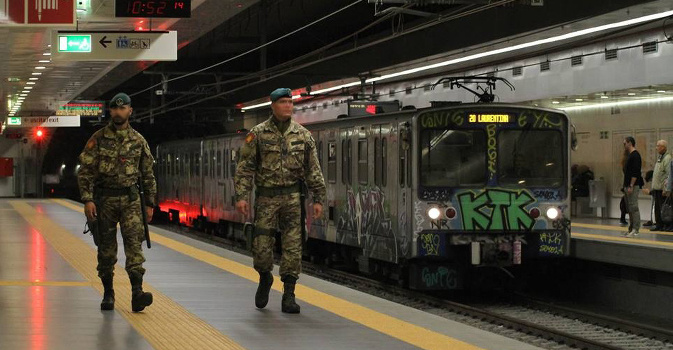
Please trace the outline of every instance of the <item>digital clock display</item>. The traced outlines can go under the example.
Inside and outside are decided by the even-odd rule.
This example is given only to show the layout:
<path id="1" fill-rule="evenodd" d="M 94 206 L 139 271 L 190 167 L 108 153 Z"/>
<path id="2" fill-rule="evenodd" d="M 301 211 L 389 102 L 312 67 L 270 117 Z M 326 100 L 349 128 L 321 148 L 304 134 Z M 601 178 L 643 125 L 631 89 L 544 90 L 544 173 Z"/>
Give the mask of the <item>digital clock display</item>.
<path id="1" fill-rule="evenodd" d="M 115 0 L 115 17 L 128 17 L 151 18 L 191 18 L 191 0 Z"/>

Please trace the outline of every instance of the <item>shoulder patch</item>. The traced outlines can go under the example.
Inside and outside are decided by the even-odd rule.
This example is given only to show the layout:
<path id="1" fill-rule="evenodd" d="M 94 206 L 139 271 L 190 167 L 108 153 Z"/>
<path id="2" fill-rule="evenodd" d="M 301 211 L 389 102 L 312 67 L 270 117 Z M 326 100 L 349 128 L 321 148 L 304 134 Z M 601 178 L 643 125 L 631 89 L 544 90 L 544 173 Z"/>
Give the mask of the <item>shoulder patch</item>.
<path id="1" fill-rule="evenodd" d="M 88 149 L 91 149 L 95 147 L 96 143 L 96 140 L 93 138 L 91 138 L 86 145 L 87 150 Z"/>
<path id="2" fill-rule="evenodd" d="M 245 142 L 248 143 L 252 142 L 255 138 L 255 134 L 251 132 L 249 133 L 248 134 L 245 139 Z"/>

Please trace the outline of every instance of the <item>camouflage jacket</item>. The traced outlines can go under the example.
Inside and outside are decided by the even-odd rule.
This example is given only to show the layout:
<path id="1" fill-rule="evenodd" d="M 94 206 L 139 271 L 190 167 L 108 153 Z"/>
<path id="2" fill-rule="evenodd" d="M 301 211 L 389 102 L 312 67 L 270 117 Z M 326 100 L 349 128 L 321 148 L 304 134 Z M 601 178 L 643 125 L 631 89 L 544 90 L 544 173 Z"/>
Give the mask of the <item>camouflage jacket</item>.
<path id="1" fill-rule="evenodd" d="M 273 116 L 266 121 L 252 128 L 246 137 L 245 144 L 241 147 L 240 158 L 236 171 L 235 182 L 236 200 L 247 199 L 252 189 L 254 177 L 254 184 L 259 187 L 287 187 L 295 184 L 300 180 L 304 181 L 312 195 L 314 203 L 323 203 L 326 193 L 326 189 L 317 154 L 316 143 L 309 131 L 293 120 L 283 135 L 272 121 Z"/>
<path id="2" fill-rule="evenodd" d="M 112 123 L 94 133 L 87 143 L 79 158 L 80 162 L 80 168 L 78 174 L 78 181 L 82 202 L 92 201 L 94 197 L 93 191 L 95 186 L 110 188 L 123 188 L 135 185 L 142 170 L 144 187 L 148 206 L 154 206 L 157 189 L 153 168 L 154 160 L 147 142 L 142 135 L 130 127 L 126 130 L 117 131 Z"/>

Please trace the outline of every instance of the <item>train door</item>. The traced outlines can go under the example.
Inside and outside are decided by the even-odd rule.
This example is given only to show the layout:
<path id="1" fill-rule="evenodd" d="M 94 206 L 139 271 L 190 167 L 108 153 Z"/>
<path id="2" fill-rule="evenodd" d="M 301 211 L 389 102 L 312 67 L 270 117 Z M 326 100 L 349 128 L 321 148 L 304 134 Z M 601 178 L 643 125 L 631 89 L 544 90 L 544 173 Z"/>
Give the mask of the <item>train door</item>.
<path id="1" fill-rule="evenodd" d="M 326 184 L 327 192 L 325 207 L 326 229 L 325 236 L 321 238 L 336 243 L 337 232 L 336 225 L 337 204 L 336 197 L 338 186 L 338 173 L 337 169 L 338 157 L 337 152 L 338 146 L 337 133 L 334 129 L 327 132 L 322 132 L 322 138 L 325 143 L 324 152 L 324 157 L 325 164 L 323 164 L 324 174 L 324 179 Z"/>
<path id="2" fill-rule="evenodd" d="M 215 168 L 215 174 L 216 180 L 214 185 L 215 205 L 214 204 L 216 215 L 213 215 L 214 220 L 218 220 L 222 219 L 222 214 L 224 211 L 224 187 L 223 164 L 223 147 L 224 139 L 220 138 L 216 139 L 216 143 Z"/>
<path id="3" fill-rule="evenodd" d="M 223 198 L 223 204 L 224 208 L 228 211 L 232 211 L 234 209 L 231 202 L 233 187 L 233 175 L 230 170 L 231 158 L 231 139 L 225 139 L 223 142 L 223 170 L 224 179 L 222 188 Z M 231 220 L 234 218 L 227 215 L 226 220 Z"/>
<path id="4" fill-rule="evenodd" d="M 397 145 L 392 145 L 395 149 L 397 165 L 397 184 L 399 188 L 397 201 L 398 205 L 398 225 L 400 226 L 396 233 L 401 236 L 397 238 L 398 248 L 397 258 L 403 257 L 408 248 L 408 239 L 405 240 L 406 236 L 412 229 L 409 227 L 413 208 L 412 186 L 411 137 L 412 134 L 410 124 L 407 120 L 398 120 L 397 130 L 394 136 L 391 131 L 391 137 L 397 138 Z M 401 250 L 402 254 L 398 251 Z"/>
<path id="5" fill-rule="evenodd" d="M 377 230 L 382 238 L 385 238 L 385 243 L 379 247 L 377 257 L 385 261 L 396 262 L 399 254 L 398 244 L 402 222 L 405 218 L 402 216 L 398 215 L 398 198 L 396 189 L 397 187 L 396 183 L 389 183 L 392 165 L 389 154 L 390 150 L 391 134 L 392 124 L 379 124 L 372 127 L 370 140 L 372 145 L 370 152 L 371 159 L 370 164 L 373 164 L 373 194 L 379 205 L 376 209 L 381 218 L 378 222 L 378 226 Z"/>
<path id="6" fill-rule="evenodd" d="M 353 161 L 353 138 L 354 132 L 353 128 L 344 128 L 339 130 L 339 155 L 339 181 L 337 185 L 337 191 L 335 195 L 337 229 L 336 242 L 341 244 L 361 247 L 359 237 L 358 230 L 360 222 L 359 211 L 359 204 L 353 188 L 353 175 L 357 165 Z"/>
<path id="7" fill-rule="evenodd" d="M 326 218 L 328 205 L 323 202 L 323 218 L 316 220 L 312 216 L 313 210 L 312 205 L 313 201 L 308 199 L 307 195 L 307 200 L 304 204 L 306 208 L 306 224 L 309 237 L 324 239 L 327 222 Z M 324 155 L 323 153 L 324 149 L 323 140 L 324 132 L 319 130 L 310 131 L 315 142 L 315 147 L 318 158 L 319 165 L 324 178 L 325 178 L 324 163 Z M 310 192 L 307 194 L 311 195 Z"/>

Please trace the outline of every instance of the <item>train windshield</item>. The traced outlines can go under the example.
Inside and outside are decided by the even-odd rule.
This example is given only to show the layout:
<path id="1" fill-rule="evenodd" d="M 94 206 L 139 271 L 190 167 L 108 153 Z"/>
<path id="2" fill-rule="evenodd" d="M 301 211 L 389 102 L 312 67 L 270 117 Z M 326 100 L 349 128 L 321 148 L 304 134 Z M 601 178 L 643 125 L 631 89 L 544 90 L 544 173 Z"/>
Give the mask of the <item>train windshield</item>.
<path id="1" fill-rule="evenodd" d="M 472 186 L 482 186 L 486 184 L 487 150 L 487 139 L 485 130 L 481 129 L 470 130 L 462 129 L 458 130 L 444 129 L 423 129 L 420 136 L 421 151 L 420 166 L 420 185 L 430 187 L 449 187 Z"/>
<path id="2" fill-rule="evenodd" d="M 563 185 L 564 176 L 563 145 L 562 133 L 557 130 L 509 129 L 500 131 L 497 138 L 498 148 L 498 182 L 503 185 L 518 185 L 528 187 L 559 187 Z"/>

